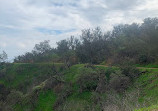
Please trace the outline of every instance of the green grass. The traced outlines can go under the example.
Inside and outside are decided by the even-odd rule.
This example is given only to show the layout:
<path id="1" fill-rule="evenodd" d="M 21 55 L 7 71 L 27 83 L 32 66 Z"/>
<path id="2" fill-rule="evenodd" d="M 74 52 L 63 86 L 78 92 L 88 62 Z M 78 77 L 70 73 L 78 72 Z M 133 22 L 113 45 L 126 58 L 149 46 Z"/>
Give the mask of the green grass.
<path id="1" fill-rule="evenodd" d="M 21 106 L 19 103 L 14 106 L 14 111 L 31 111 L 29 110 L 34 111 L 53 111 L 53 104 L 55 103 L 57 96 L 52 90 L 45 90 L 47 91 L 43 90 L 45 91 L 40 91 L 37 100 L 34 100 L 35 108 L 32 108 L 32 104 L 30 103 L 25 103 L 25 99 L 23 99 L 22 104 Z M 27 99 L 29 99 L 28 97 Z"/>
<path id="2" fill-rule="evenodd" d="M 157 109 L 158 111 L 158 105 L 157 107 L 158 101 L 158 69 L 148 69 L 142 68 L 144 69 L 139 69 L 143 71 L 148 71 L 148 72 L 142 75 L 137 79 L 135 83 L 141 88 L 141 94 L 139 99 L 140 103 L 144 103 L 144 102 L 150 107 L 147 107 L 136 110 L 134 111 L 157 111 L 153 109 Z"/>
<path id="3" fill-rule="evenodd" d="M 53 111 L 53 105 L 55 102 L 57 97 L 55 93 L 51 90 L 47 90 L 47 91 L 40 92 L 38 100 L 37 106 L 34 111 Z"/>
<path id="4" fill-rule="evenodd" d="M 69 96 L 67 100 L 71 101 L 69 100 L 75 100 L 79 101 L 80 100 L 84 100 L 90 102 L 90 99 L 92 95 L 92 92 L 88 91 L 86 91 L 81 93 L 77 92 L 73 92 L 73 93 L 70 97 Z"/>
<path id="5" fill-rule="evenodd" d="M 77 78 L 80 73 L 81 69 L 82 70 L 84 66 L 84 64 L 79 64 L 75 65 L 71 67 L 69 67 L 71 68 L 65 71 L 64 72 L 64 78 L 67 82 L 71 82 L 70 81 L 74 83 L 75 82 Z"/>
<path id="6" fill-rule="evenodd" d="M 155 103 L 156 103 L 158 99 L 158 69 L 148 69 L 148 72 L 147 73 L 140 76 L 137 81 L 140 86 L 141 87 L 143 92 L 143 96 L 141 98 L 143 102 L 146 98 L 152 99 L 148 102 Z"/>

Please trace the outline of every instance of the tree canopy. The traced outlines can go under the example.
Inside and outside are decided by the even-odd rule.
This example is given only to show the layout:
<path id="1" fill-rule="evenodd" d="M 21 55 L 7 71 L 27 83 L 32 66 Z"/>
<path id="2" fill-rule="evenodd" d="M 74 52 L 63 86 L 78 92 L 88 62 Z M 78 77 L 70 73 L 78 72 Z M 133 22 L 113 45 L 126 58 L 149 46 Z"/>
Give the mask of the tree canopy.
<path id="1" fill-rule="evenodd" d="M 46 40 L 35 45 L 33 51 L 17 57 L 15 58 L 15 62 L 31 62 L 29 61 L 40 62 L 48 61 L 57 62 L 64 62 L 83 63 L 87 63 L 98 64 L 104 62 L 105 62 L 109 64 L 115 64 L 120 63 L 127 60 L 131 62 L 136 63 L 144 64 L 158 62 L 158 44 L 157 46 L 158 40 L 158 29 L 156 28 L 158 24 L 158 18 L 145 18 L 142 24 L 135 23 L 129 24 L 121 24 L 114 27 L 112 31 L 104 32 L 98 27 L 94 29 L 88 29 L 82 30 L 82 34 L 78 37 L 71 36 L 70 38 L 59 41 L 56 48 L 52 48 L 49 43 L 49 40 Z"/>

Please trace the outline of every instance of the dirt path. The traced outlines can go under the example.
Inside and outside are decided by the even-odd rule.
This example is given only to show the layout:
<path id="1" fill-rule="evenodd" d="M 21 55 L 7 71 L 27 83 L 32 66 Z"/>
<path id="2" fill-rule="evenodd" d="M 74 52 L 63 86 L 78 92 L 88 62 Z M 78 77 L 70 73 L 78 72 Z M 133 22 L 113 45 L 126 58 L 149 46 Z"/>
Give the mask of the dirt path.
<path id="1" fill-rule="evenodd" d="M 136 67 L 139 69 L 158 69 L 158 68 L 153 68 L 141 67 Z M 109 67 L 116 67 L 118 66 L 113 66 L 101 65 L 96 65 L 94 66 L 98 66 Z"/>
<path id="2" fill-rule="evenodd" d="M 139 69 L 158 69 L 158 68 L 152 68 L 140 67 L 136 67 Z"/>

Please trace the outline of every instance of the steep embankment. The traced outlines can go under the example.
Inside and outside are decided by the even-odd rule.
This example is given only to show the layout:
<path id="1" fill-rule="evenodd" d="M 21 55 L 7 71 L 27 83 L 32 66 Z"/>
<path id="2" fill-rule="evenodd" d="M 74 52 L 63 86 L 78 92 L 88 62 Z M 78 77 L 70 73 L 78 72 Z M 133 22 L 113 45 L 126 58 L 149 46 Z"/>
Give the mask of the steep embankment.
<path id="1" fill-rule="evenodd" d="M 152 68 L 150 67 L 142 68 L 142 66 L 140 70 L 144 71 L 148 71 L 147 72 L 139 77 L 136 82 L 139 86 L 141 88 L 142 94 L 139 99 L 140 99 L 140 102 L 142 102 L 146 101 L 147 104 L 152 106 L 148 107 L 146 107 L 135 111 L 157 111 L 158 109 L 158 68 Z"/>
<path id="2" fill-rule="evenodd" d="M 48 79 L 54 76 L 63 70 L 63 64 L 58 63 L 58 64 L 37 63 L 35 64 L 24 64 L 19 63 L 15 64 L 6 64 L 1 67 L 0 72 L 1 77 L 0 78 L 0 99 L 2 99 L 2 101 L 0 101 L 0 110 L 9 111 L 9 110 L 22 111 L 28 110 L 41 111 L 39 110 L 46 111 L 51 111 L 52 109 L 52 104 L 54 104 L 56 98 L 56 94 L 51 90 L 40 90 L 41 87 L 43 87 L 43 83 Z"/>
<path id="3" fill-rule="evenodd" d="M 54 110 L 73 111 L 93 110 L 98 111 L 102 108 L 105 110 L 104 105 L 110 106 L 110 109 L 119 107 L 115 104 L 123 105 L 119 103 L 120 102 L 109 105 L 106 100 L 112 95 L 105 93 L 99 93 L 95 90 L 98 85 L 98 79 L 95 78 L 100 77 L 105 77 L 99 74 L 104 73 L 106 76 L 108 82 L 110 78 L 110 74 L 115 72 L 119 73 L 119 68 L 114 67 L 112 68 L 101 66 L 90 66 L 82 64 L 74 65 L 68 69 L 63 66 L 63 64 L 8 64 L 5 69 L 1 70 L 1 72 L 5 72 L 5 75 L 1 76 L 0 80 L 1 86 L 4 85 L 6 89 L 10 92 L 5 98 L 7 105 L 5 103 L 3 107 L 13 109 L 16 111 L 28 111 L 26 110 L 35 111 L 50 111 Z M 139 103 L 137 110 L 135 111 L 151 111 L 157 109 L 158 95 L 158 69 L 146 68 L 139 69 L 144 73 L 134 80 L 133 86 L 131 88 L 127 89 L 127 93 L 134 92 L 139 89 L 138 101 L 134 101 Z M 116 96 L 122 102 L 122 94 Z M 136 105 L 131 105 L 128 101 L 129 106 L 133 107 Z M 103 90 L 98 88 L 99 92 Z M 138 107 L 146 107 L 142 109 Z M 126 101 L 128 100 L 123 100 Z"/>

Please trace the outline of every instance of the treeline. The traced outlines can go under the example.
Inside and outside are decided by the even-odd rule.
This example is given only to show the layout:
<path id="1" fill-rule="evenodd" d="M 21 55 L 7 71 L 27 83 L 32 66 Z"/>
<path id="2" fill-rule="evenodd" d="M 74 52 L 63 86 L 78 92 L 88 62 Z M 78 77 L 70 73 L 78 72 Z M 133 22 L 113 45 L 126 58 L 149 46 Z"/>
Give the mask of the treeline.
<path id="1" fill-rule="evenodd" d="M 84 63 L 101 64 L 99 63 L 114 64 L 118 64 L 123 62 L 124 61 L 128 61 L 132 63 L 139 64 L 145 64 L 154 63 L 158 62 L 158 18 L 145 18 L 141 24 L 135 23 L 128 25 L 130 24 L 121 24 L 114 27 L 112 31 L 109 31 L 105 33 L 100 30 L 102 29 L 99 28 L 82 30 L 82 35 L 81 33 L 80 37 L 81 38 L 72 36 L 68 39 L 62 40 L 58 42 L 57 41 L 57 46 L 56 48 L 52 48 L 49 43 L 49 41 L 45 41 L 35 45 L 34 50 L 33 48 L 32 52 L 27 52 L 26 54 L 22 55 L 19 56 L 14 59 L 14 62 L 24 62 L 28 63 L 33 62 L 63 62 L 69 64 Z"/>

